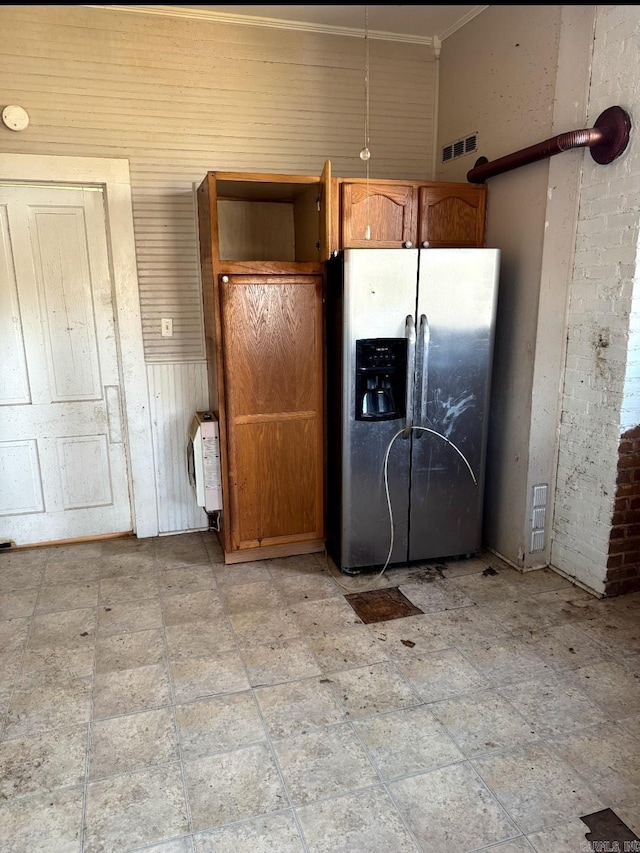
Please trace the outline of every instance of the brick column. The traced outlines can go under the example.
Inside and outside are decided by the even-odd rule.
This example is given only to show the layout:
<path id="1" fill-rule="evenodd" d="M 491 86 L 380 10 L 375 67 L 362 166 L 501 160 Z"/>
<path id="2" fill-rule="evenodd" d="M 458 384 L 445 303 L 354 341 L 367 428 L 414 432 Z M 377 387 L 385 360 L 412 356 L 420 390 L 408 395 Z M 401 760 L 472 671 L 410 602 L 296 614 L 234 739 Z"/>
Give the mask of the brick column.
<path id="1" fill-rule="evenodd" d="M 619 446 L 618 455 L 615 505 L 610 534 L 605 585 L 605 596 L 614 596 L 640 590 L 640 426 L 636 426 L 622 434 Z"/>

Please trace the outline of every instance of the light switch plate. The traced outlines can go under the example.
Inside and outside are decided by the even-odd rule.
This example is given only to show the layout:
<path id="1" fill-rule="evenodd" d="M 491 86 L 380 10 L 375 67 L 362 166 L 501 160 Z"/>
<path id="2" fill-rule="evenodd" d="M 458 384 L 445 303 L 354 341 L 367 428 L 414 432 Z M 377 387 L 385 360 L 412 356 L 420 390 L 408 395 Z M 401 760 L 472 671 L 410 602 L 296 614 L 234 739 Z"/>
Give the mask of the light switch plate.
<path id="1" fill-rule="evenodd" d="M 161 321 L 161 337 L 173 337 L 173 322 L 171 318 L 162 318 Z"/>

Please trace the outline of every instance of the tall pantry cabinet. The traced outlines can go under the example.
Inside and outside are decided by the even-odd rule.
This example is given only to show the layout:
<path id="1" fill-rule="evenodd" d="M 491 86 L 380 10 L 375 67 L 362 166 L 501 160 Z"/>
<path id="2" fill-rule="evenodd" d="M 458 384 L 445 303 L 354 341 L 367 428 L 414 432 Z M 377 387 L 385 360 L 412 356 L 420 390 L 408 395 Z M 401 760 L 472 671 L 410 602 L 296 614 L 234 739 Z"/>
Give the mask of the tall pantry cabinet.
<path id="1" fill-rule="evenodd" d="M 208 172 L 197 192 L 210 406 L 219 421 L 223 502 L 221 538 L 226 564 L 324 550 L 324 371 L 323 316 L 324 262 L 329 256 L 330 166 L 327 162 L 322 176 L 305 176 Z"/>

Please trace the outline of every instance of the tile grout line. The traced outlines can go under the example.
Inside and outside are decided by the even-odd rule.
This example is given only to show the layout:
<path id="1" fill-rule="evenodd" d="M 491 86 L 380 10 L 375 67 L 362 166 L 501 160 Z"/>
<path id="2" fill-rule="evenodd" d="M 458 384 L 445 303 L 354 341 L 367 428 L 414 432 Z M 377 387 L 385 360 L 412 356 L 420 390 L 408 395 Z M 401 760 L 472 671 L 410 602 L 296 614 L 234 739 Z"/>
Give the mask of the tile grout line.
<path id="1" fill-rule="evenodd" d="M 31 615 L 24 617 L 10 617 L 9 621 L 13 618 L 28 618 L 27 631 L 23 647 L 20 652 L 20 657 L 18 667 L 15 674 L 9 694 L 9 699 L 3 717 L 2 726 L 0 730 L 0 744 L 9 738 L 5 738 L 6 728 L 9 722 L 9 716 L 12 702 L 16 691 L 21 689 L 17 686 L 28 647 L 29 641 L 33 631 L 33 625 L 35 618 L 35 611 L 40 593 L 44 580 L 44 576 L 46 571 L 47 559 L 45 559 L 43 565 L 41 578 L 37 588 L 38 592 L 35 599 Z"/>
<path id="2" fill-rule="evenodd" d="M 190 846 L 194 849 L 193 836 L 194 832 L 193 819 L 186 775 L 185 759 L 184 759 L 177 715 L 177 705 L 175 688 L 172 674 L 168 643 L 166 633 L 165 614 L 160 586 L 159 583 L 157 589 L 158 603 L 160 608 L 162 637 L 164 649 L 163 653 L 169 685 L 171 700 L 171 711 L 174 734 L 179 762 L 182 789 L 185 805 L 185 812 L 187 820 L 187 830 Z M 157 542 L 154 541 L 154 568 L 156 572 L 162 571 L 157 565 L 156 546 Z M 213 573 L 211 568 L 212 578 Z"/>
<path id="3" fill-rule="evenodd" d="M 290 811 L 300 838 L 304 853 L 308 853 L 309 850 L 306 838 L 301 825 L 287 780 L 280 764 L 277 754 L 270 732 L 269 728 L 263 715 L 255 692 L 255 688 L 251 686 L 251 692 L 253 701 L 256 708 L 265 732 L 266 743 L 279 775 L 283 790 L 287 798 L 289 805 L 288 811 Z"/>
<path id="4" fill-rule="evenodd" d="M 94 615 L 94 651 L 91 678 L 91 689 L 89 703 L 89 716 L 85 764 L 85 773 L 83 789 L 83 803 L 80 832 L 80 853 L 84 851 L 86 846 L 89 793 L 91 751 L 93 740 L 93 706 L 97 658 L 98 632 L 98 616 L 100 605 L 100 571 L 98 571 L 98 583 L 97 598 Z"/>
<path id="5" fill-rule="evenodd" d="M 394 798 L 388 786 L 388 781 L 383 778 L 382 773 L 378 768 L 368 748 L 359 733 L 353 721 L 350 721 L 354 733 L 357 738 L 380 780 L 380 785 L 385 792 L 388 798 L 407 833 L 416 846 L 416 850 L 421 850 L 422 847 Z M 394 713 L 393 711 L 388 713 Z"/>
<path id="6" fill-rule="evenodd" d="M 228 610 L 224 595 L 221 591 L 221 598 L 226 617 L 231 627 L 232 634 L 236 642 L 239 656 L 242 662 L 252 699 L 265 734 L 265 742 L 280 778 L 280 782 L 289 804 L 287 811 L 290 811 L 303 847 L 304 853 L 308 853 L 308 846 L 294 806 L 290 790 L 278 758 L 277 753 L 271 738 L 270 731 L 263 714 L 256 693 L 256 688 L 252 683 L 248 667 L 241 650 L 243 647 Z M 283 602 L 285 612 L 290 612 L 285 602 Z"/>

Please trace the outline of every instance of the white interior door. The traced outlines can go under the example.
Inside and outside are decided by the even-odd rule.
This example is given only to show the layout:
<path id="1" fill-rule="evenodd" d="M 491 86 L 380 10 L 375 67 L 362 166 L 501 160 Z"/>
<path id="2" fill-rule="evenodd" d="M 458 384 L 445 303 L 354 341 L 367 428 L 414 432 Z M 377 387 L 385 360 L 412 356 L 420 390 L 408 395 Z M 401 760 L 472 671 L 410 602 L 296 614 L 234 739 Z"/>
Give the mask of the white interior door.
<path id="1" fill-rule="evenodd" d="M 131 531 L 132 520 L 117 346 L 112 299 L 112 285 L 106 235 L 103 193 L 100 188 L 75 188 L 17 185 L 0 187 L 0 532 L 20 545 Z"/>

